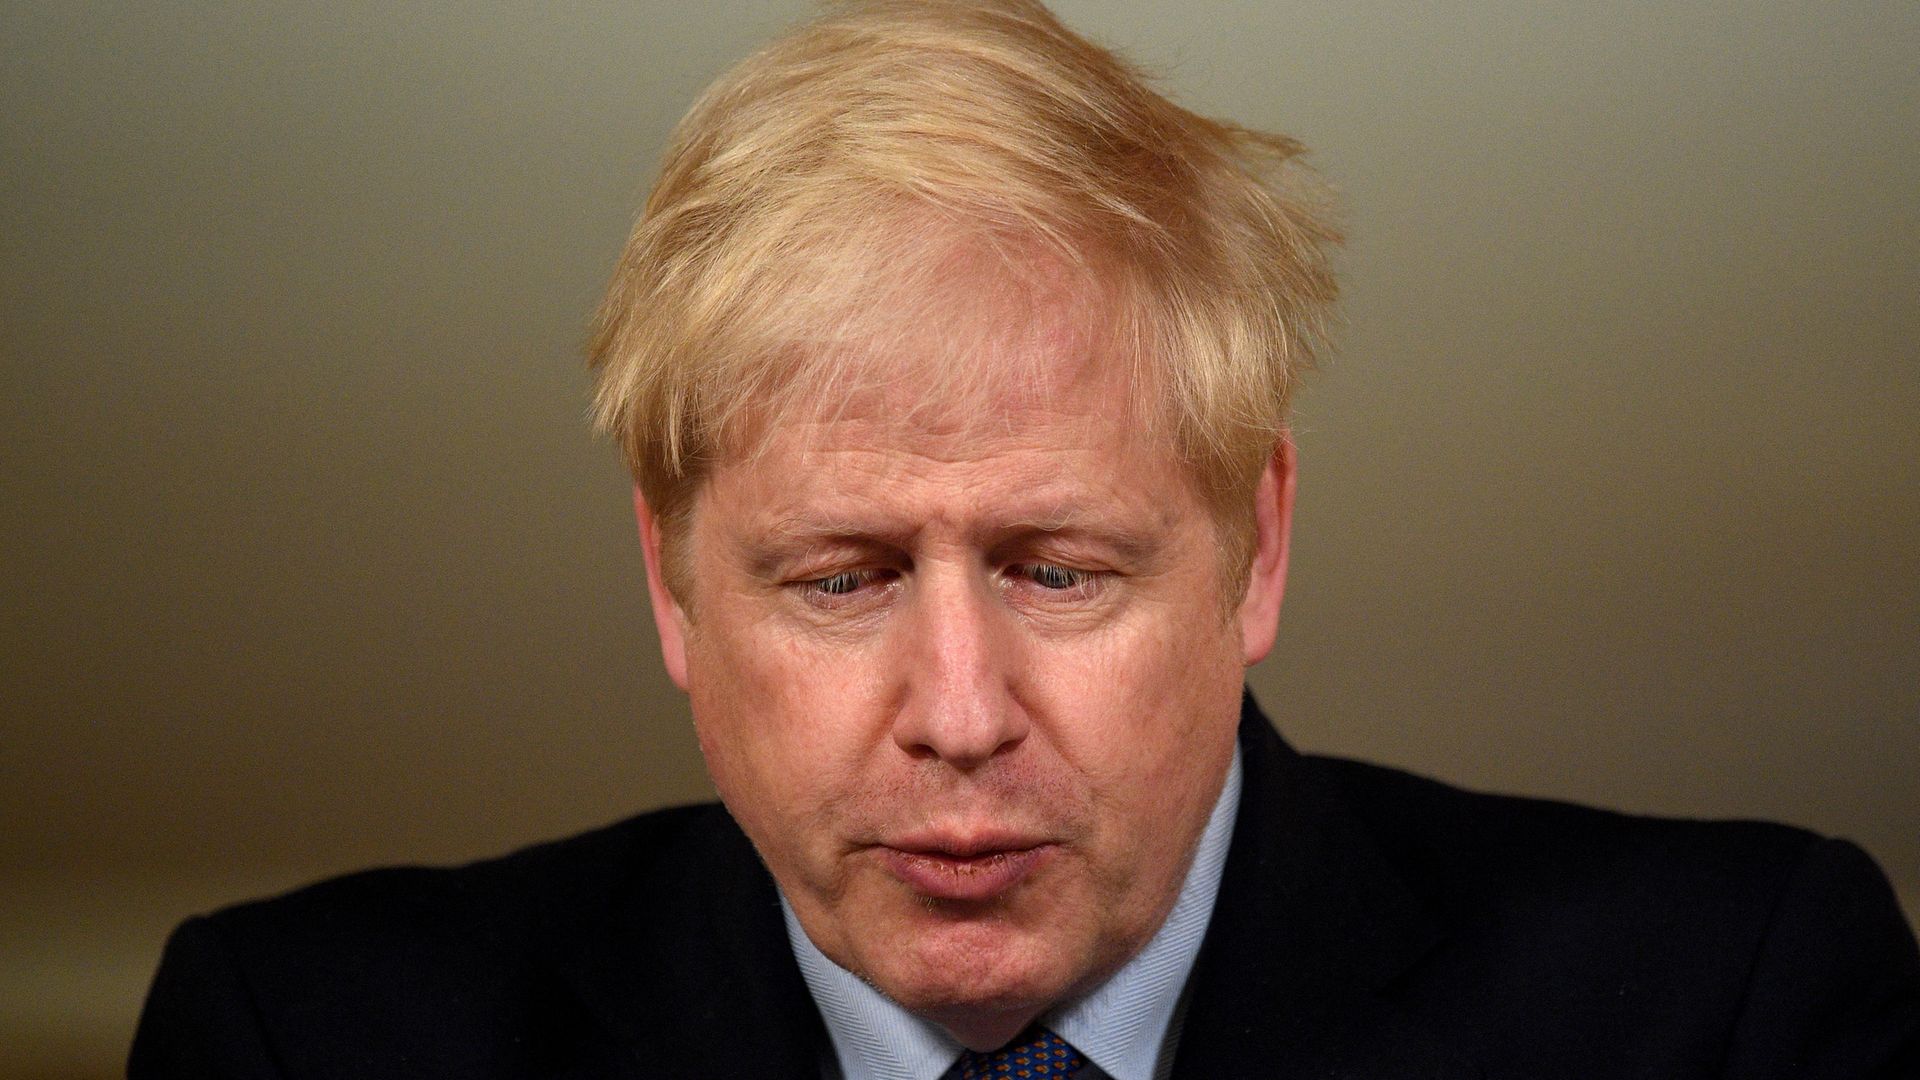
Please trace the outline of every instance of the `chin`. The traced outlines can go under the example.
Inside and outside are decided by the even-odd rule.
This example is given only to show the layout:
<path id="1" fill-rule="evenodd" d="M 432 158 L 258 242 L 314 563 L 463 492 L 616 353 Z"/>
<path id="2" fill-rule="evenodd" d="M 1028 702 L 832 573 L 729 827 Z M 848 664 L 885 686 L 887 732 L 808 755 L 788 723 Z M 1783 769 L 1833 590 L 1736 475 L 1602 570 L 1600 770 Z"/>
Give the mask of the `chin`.
<path id="1" fill-rule="evenodd" d="M 869 972 L 869 981 L 900 1005 L 946 1029 L 959 1043 L 983 1052 L 1004 1045 L 1053 1006 L 1082 992 L 1089 984 L 1088 972 L 1068 957 L 1035 948 L 970 948 L 957 942 L 920 941 L 921 947 L 892 955 L 879 969 Z"/>
<path id="2" fill-rule="evenodd" d="M 993 917 L 952 921 L 934 907 L 896 938 L 894 947 L 883 947 L 883 955 L 865 957 L 861 970 L 868 980 L 904 1007 L 936 1019 L 951 1013 L 1025 1013 L 1030 1018 L 1078 989 L 1085 980 L 1087 965 L 1077 962 L 1076 950 L 1062 949 L 1060 940 L 1024 931 Z"/>

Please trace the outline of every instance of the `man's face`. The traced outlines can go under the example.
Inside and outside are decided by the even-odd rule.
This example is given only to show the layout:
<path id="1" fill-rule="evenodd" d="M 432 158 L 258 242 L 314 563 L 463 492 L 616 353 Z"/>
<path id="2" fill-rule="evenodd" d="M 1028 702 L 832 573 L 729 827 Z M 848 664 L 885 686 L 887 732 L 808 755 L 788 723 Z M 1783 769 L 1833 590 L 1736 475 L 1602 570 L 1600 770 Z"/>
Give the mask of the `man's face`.
<path id="1" fill-rule="evenodd" d="M 669 668 L 689 691 L 699 740 L 719 792 L 768 865 L 809 935 L 828 957 L 970 1042 L 997 1043 L 1052 1003 L 1097 984 L 1147 941 L 1170 909 L 1232 753 L 1243 666 L 1267 647 L 1223 606 L 1218 535 L 1191 479 L 1162 440 L 1139 435 L 1122 382 L 1063 359 L 1047 392 L 1005 395 L 959 422 L 914 421 L 889 398 L 775 433 L 763 452 L 717 468 L 699 494 L 684 538 L 693 586 L 684 611 L 654 585 Z M 1270 587 L 1256 566 L 1254 594 Z"/>

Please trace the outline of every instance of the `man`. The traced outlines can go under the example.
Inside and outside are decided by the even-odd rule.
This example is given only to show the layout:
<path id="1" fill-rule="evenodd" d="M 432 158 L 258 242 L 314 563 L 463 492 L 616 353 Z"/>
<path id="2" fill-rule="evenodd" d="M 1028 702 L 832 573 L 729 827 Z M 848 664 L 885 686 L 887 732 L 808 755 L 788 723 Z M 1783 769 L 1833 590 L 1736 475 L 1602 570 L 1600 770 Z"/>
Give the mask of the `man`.
<path id="1" fill-rule="evenodd" d="M 1242 693 L 1242 671 L 1272 647 L 1284 581 L 1294 473 L 1285 409 L 1335 293 L 1325 254 L 1334 239 L 1291 144 L 1183 112 L 1032 3 L 875 2 L 838 7 L 723 77 L 685 119 L 616 273 L 594 343 L 599 415 L 632 464 L 650 593 L 668 674 L 689 693 L 699 741 L 725 806 L 671 810 L 469 868 L 376 871 L 187 923 L 170 943 L 133 1051 L 134 1076 L 1098 1076 L 1605 1077 L 1914 1076 L 1920 1068 L 1920 957 L 1883 880 L 1857 848 L 1780 827 L 1662 822 L 1457 791 L 1387 770 L 1295 755 Z"/>

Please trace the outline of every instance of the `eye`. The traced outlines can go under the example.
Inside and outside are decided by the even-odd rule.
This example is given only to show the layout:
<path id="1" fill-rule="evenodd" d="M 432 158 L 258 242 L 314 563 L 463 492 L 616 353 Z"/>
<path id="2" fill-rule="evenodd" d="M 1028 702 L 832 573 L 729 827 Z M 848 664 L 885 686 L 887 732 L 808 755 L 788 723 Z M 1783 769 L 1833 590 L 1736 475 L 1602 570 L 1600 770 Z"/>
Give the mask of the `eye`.
<path id="1" fill-rule="evenodd" d="M 1053 603 L 1089 600 L 1101 591 L 1106 575 L 1102 572 L 1065 566 L 1057 563 L 1036 561 L 1009 565 L 1004 572 L 1006 581 L 1012 586 L 1025 592 L 1030 600 Z"/>
<path id="2" fill-rule="evenodd" d="M 1028 579 L 1044 588 L 1052 590 L 1068 590 L 1084 584 L 1092 577 L 1085 572 L 1047 563 L 1038 563 L 1020 567 L 1021 571 Z"/>
<path id="3" fill-rule="evenodd" d="M 864 575 L 852 572 L 842 572 L 811 583 L 820 592 L 831 595 L 843 595 L 852 592 L 864 583 Z"/>
<path id="4" fill-rule="evenodd" d="M 837 572 L 823 577 L 798 581 L 792 584 L 806 600 L 815 605 L 828 608 L 839 607 L 859 601 L 862 597 L 891 582 L 897 575 L 896 571 L 884 569 L 861 569 Z"/>

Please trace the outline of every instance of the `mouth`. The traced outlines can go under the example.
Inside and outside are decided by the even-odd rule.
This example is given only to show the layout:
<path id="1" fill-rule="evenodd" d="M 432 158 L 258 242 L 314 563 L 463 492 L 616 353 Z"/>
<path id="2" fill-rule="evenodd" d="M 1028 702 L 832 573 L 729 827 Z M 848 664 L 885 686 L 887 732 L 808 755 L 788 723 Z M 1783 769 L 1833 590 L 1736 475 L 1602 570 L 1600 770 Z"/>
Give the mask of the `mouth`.
<path id="1" fill-rule="evenodd" d="M 987 902 L 1008 893 L 1053 857 L 1058 849 L 1053 843 L 991 840 L 976 842 L 929 839 L 905 840 L 878 846 L 879 857 L 890 873 L 922 898 L 937 901 Z"/>

